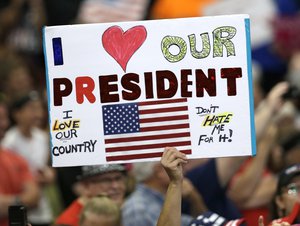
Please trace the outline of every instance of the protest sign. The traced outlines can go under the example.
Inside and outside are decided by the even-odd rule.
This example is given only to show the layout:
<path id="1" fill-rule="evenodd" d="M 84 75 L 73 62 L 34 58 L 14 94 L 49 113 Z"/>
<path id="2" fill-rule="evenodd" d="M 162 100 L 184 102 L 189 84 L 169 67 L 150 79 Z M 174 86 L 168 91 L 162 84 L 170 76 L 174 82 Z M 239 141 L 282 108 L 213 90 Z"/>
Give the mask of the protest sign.
<path id="1" fill-rule="evenodd" d="M 223 16 L 127 22 L 44 27 L 44 50 L 46 61 L 46 66 L 52 162 L 53 166 L 67 166 L 133 162 L 153 160 L 159 160 L 165 146 L 173 146 L 187 154 L 189 158 L 255 155 L 255 138 L 252 85 L 250 43 L 250 24 L 248 15 Z"/>

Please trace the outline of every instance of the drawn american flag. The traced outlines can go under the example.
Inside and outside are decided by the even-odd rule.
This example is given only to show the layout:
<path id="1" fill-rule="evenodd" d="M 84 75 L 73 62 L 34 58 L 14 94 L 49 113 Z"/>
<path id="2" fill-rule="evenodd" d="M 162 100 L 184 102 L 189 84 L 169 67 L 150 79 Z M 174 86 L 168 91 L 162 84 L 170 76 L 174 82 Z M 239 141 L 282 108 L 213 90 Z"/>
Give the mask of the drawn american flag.
<path id="1" fill-rule="evenodd" d="M 102 106 L 104 134 L 106 157 L 106 161 L 114 161 L 151 158 L 156 157 L 160 157 L 165 147 L 170 146 L 175 147 L 180 151 L 187 154 L 191 154 L 191 145 L 189 119 L 188 113 L 187 98 L 182 98 L 180 99 L 172 99 L 133 103 L 117 104 Z"/>

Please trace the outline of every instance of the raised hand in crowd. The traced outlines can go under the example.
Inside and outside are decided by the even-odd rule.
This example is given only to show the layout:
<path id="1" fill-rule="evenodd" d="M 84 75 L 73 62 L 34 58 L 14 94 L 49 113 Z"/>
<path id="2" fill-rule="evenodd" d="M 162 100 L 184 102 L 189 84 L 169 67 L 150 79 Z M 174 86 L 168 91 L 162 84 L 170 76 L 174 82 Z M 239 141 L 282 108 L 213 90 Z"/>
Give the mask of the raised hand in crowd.
<path id="1" fill-rule="evenodd" d="M 255 113 L 255 118 L 256 136 L 258 140 L 261 138 L 269 124 L 275 113 L 276 114 L 284 103 L 283 95 L 288 91 L 289 85 L 287 82 L 280 82 L 274 86 L 268 94 L 267 96 L 258 107 Z"/>
<path id="2" fill-rule="evenodd" d="M 182 188 L 183 174 L 182 165 L 187 163 L 187 159 L 186 155 L 176 150 L 176 148 L 166 147 L 161 159 L 161 163 L 169 177 L 170 181 L 166 195 L 164 205 L 158 220 L 157 226 L 181 226 L 181 200 Z"/>
<path id="3" fill-rule="evenodd" d="M 286 222 L 281 222 L 283 223 L 273 223 L 269 226 L 290 226 L 290 224 Z M 264 223 L 263 217 L 261 215 L 258 220 L 258 226 L 265 226 Z"/>

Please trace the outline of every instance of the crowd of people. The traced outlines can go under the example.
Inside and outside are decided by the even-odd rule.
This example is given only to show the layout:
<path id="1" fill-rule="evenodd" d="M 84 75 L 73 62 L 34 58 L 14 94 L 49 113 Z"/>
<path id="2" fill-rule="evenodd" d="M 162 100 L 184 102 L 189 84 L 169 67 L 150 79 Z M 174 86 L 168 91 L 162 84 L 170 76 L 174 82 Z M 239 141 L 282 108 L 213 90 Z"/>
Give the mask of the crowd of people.
<path id="1" fill-rule="evenodd" d="M 87 0 L 1 0 L 0 8 L 0 226 L 8 226 L 8 207 L 12 205 L 25 205 L 28 211 L 28 220 L 32 226 L 177 226 L 226 225 L 271 226 L 300 225 L 300 41 L 299 36 L 300 0 L 264 0 L 263 6 L 242 0 Z M 253 93 L 255 113 L 255 126 L 257 145 L 257 155 L 253 157 L 234 157 L 190 160 L 174 147 L 166 147 L 160 162 L 151 162 L 52 168 L 51 163 L 45 68 L 42 47 L 42 27 L 46 26 L 85 23 L 111 22 L 216 15 L 213 13 L 247 13 L 247 9 L 253 22 L 253 27 L 257 29 L 263 24 L 268 26 L 264 38 L 254 36 L 252 48 Z M 290 26 L 282 26 L 282 21 Z M 233 9 L 235 4 L 239 10 Z"/>

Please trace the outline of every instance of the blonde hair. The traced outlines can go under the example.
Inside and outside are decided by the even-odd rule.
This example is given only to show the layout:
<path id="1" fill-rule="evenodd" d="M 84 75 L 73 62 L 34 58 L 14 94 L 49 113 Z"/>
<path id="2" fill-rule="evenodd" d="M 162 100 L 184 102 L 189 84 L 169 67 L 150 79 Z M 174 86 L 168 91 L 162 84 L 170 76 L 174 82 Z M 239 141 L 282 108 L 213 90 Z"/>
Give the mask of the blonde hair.
<path id="1" fill-rule="evenodd" d="M 109 198 L 102 196 L 104 197 L 94 197 L 87 202 L 87 203 L 84 207 L 80 215 L 80 219 L 79 224 L 81 226 L 86 218 L 86 213 L 92 213 L 97 215 L 101 215 L 112 218 L 115 226 L 120 226 L 121 224 L 121 211 L 119 206 Z"/>

